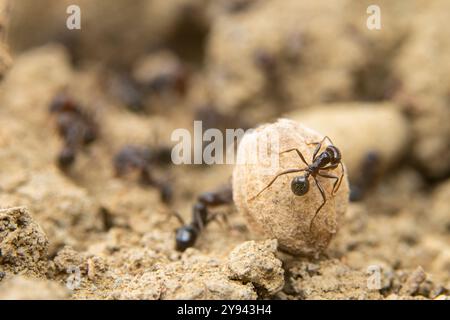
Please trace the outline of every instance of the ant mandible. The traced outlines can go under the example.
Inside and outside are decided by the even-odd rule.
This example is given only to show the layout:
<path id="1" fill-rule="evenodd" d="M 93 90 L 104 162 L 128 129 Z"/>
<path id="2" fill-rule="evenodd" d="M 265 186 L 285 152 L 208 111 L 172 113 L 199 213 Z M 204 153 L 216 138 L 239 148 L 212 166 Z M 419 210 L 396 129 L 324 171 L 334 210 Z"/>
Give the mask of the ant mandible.
<path id="1" fill-rule="evenodd" d="M 183 251 L 190 247 L 194 246 L 197 239 L 200 233 L 206 226 L 210 222 L 217 216 L 215 215 L 210 215 L 208 207 L 214 207 L 231 203 L 233 202 L 232 197 L 232 190 L 231 185 L 212 192 L 207 192 L 200 195 L 197 199 L 197 203 L 193 206 L 192 219 L 189 224 L 185 224 L 185 223 L 179 214 L 175 213 L 175 215 L 183 226 L 177 229 L 175 238 L 176 242 L 176 251 Z"/>
<path id="2" fill-rule="evenodd" d="M 291 191 L 297 196 L 304 196 L 309 190 L 310 185 L 308 178 L 311 176 L 314 180 L 322 196 L 323 202 L 317 209 L 310 223 L 310 233 L 313 224 L 319 212 L 326 203 L 328 201 L 323 187 L 317 178 L 317 176 L 335 180 L 331 194 L 334 196 L 339 189 L 344 176 L 345 170 L 341 160 L 341 151 L 336 147 L 328 136 L 325 136 L 320 142 L 308 143 L 306 145 L 316 145 L 312 158 L 311 164 L 308 164 L 303 155 L 297 148 L 291 148 L 280 153 L 280 155 L 290 152 L 295 151 L 306 166 L 306 168 L 297 169 L 299 168 L 288 169 L 276 175 L 268 185 L 255 196 L 248 200 L 251 201 L 258 197 L 263 192 L 269 188 L 276 180 L 279 177 L 287 174 L 301 172 L 305 172 L 304 174 L 293 178 L 291 182 Z M 326 172 L 335 169 L 340 165 L 341 167 L 341 173 L 340 177 L 328 173 Z M 322 144 L 328 139 L 330 143 L 322 153 L 318 154 L 322 147 Z"/>

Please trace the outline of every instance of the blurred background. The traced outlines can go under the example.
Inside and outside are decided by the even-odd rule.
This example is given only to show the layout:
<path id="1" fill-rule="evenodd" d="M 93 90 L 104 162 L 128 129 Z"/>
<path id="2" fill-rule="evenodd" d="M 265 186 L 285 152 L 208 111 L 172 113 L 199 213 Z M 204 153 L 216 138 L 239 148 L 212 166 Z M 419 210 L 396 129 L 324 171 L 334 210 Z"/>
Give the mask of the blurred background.
<path id="1" fill-rule="evenodd" d="M 450 164 L 448 110 L 447 104 L 446 55 L 448 47 L 444 28 L 446 1 L 379 1 L 381 20 L 381 30 L 369 30 L 366 23 L 370 15 L 366 11 L 371 3 L 366 1 L 343 1 L 336 3 L 301 1 L 231 0 L 204 1 L 200 0 L 143 1 L 139 0 L 108 3 L 101 1 L 34 1 L 18 0 L 11 4 L 11 23 L 8 40 L 14 55 L 48 43 L 61 43 L 66 49 L 72 64 L 78 68 L 95 63 L 141 86 L 170 71 L 184 74 L 177 85 L 189 109 L 203 107 L 211 108 L 228 116 L 241 113 L 240 119 L 248 121 L 250 125 L 280 116 L 286 111 L 303 109 L 327 102 L 352 101 L 395 101 L 402 112 L 408 116 L 412 123 L 414 140 L 411 144 L 411 158 L 428 177 L 437 178 L 448 176 Z M 68 30 L 66 26 L 66 8 L 73 3 L 80 6 L 82 17 L 82 30 Z M 147 109 L 157 109 L 161 107 L 160 101 L 150 103 L 127 101 L 131 108 L 140 103 Z M 177 108 L 178 102 L 170 101 L 171 108 Z"/>
<path id="2" fill-rule="evenodd" d="M 343 227 L 327 255 L 338 263 L 358 272 L 341 283 L 343 296 L 332 290 L 329 294 L 316 287 L 315 295 L 308 296 L 301 288 L 313 284 L 298 276 L 305 260 L 284 261 L 290 283 L 278 298 L 357 298 L 350 283 L 359 281 L 369 261 L 381 265 L 388 280 L 379 295 L 370 297 L 380 299 L 390 295 L 433 298 L 448 294 L 450 279 L 450 71 L 450 2 L 443 0 L 388 1 L 222 0 L 16 0 L 2 3 L 1 30 L 5 43 L 1 48 L 3 80 L 0 93 L 1 207 L 26 204 L 49 238 L 48 256 L 53 267 L 24 265 L 11 270 L 30 270 L 52 281 L 64 278 L 66 245 L 81 253 L 102 256 L 107 267 L 137 276 L 141 267 L 123 270 L 120 259 L 131 259 L 129 249 L 117 249 L 131 246 L 134 253 L 152 250 L 173 260 L 173 231 L 178 225 L 177 219 L 167 218 L 168 212 L 177 211 L 188 221 L 197 196 L 229 181 L 233 166 L 175 166 L 170 162 L 171 134 L 177 128 L 192 129 L 194 119 L 203 121 L 203 129 L 249 128 L 284 117 L 294 119 L 330 137 L 342 151 L 352 188 L 350 208 Z M 88 148 L 77 135 L 76 158 L 69 168 L 61 168 L 62 148 L 70 145 L 59 120 L 48 110 L 58 96 L 64 95 L 65 106 L 83 111 L 84 117 L 74 117 L 85 126 L 93 121 L 97 138 Z M 228 207 L 233 233 L 212 225 L 197 244 L 201 253 L 217 257 L 250 236 L 241 217 Z M 153 177 L 142 186 L 135 177 L 122 177 L 118 157 L 127 145 L 135 149 L 125 152 L 127 159 L 137 157 L 140 164 L 130 166 Z M 436 278 L 420 281 L 415 291 L 402 290 L 402 285 L 419 265 Z M 81 30 L 69 30 L 66 25 L 68 5 L 78 5 L 81 10 Z M 101 297 L 87 286 L 96 280 L 106 296 L 112 289 L 104 279 L 87 279 L 86 287 L 71 297 Z M 380 8 L 381 29 L 367 28 L 368 7 L 375 4 Z M 325 275 L 337 278 L 336 271 L 324 262 L 317 262 Z M 148 268 L 153 262 L 143 261 Z"/>

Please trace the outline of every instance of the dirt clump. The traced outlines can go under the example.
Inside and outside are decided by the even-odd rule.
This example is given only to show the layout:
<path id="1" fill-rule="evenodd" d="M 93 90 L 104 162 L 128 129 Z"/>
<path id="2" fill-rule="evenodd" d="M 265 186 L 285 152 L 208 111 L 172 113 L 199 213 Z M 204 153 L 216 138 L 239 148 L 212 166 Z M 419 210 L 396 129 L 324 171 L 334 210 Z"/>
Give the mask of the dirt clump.
<path id="1" fill-rule="evenodd" d="M 25 273 L 37 275 L 41 275 L 45 269 L 48 249 L 49 244 L 48 239 L 39 225 L 34 221 L 25 207 L 15 207 L 17 208 L 0 209 L 0 270 L 15 274 L 20 273 Z"/>
<path id="2" fill-rule="evenodd" d="M 82 263 L 81 277 L 85 276 L 84 284 L 75 290 L 74 297 L 79 298 L 87 298 L 98 297 L 104 299 L 163 299 L 256 299 L 257 297 L 254 287 L 251 283 L 243 283 L 229 279 L 225 270 L 224 262 L 216 258 L 201 254 L 195 250 L 189 248 L 179 259 L 172 261 L 152 250 L 140 251 L 135 250 L 115 258 L 116 264 L 107 265 L 107 270 L 103 272 L 96 282 L 89 278 L 89 271 L 88 264 Z M 93 292 L 91 287 L 94 283 L 98 291 Z M 80 263 L 79 257 L 74 263 Z M 59 259 L 54 262 L 60 265 Z M 121 260 L 125 263 L 116 263 Z"/>
<path id="3" fill-rule="evenodd" d="M 239 280 L 245 283 L 250 282 L 258 289 L 269 295 L 273 295 L 282 289 L 284 285 L 284 271 L 282 268 L 282 263 L 275 255 L 277 248 L 277 240 L 269 240 L 262 242 L 257 242 L 253 241 L 245 242 L 237 247 L 229 254 L 228 259 L 229 279 Z"/>

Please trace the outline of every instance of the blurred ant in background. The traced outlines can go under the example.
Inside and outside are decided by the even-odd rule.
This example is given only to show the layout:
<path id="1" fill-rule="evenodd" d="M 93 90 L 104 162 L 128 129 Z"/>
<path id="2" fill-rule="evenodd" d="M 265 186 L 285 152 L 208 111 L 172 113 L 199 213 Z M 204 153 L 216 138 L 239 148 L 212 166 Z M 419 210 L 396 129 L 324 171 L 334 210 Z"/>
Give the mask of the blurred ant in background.
<path id="1" fill-rule="evenodd" d="M 154 74 L 149 74 L 147 79 L 142 83 L 145 89 L 149 90 L 152 94 L 163 95 L 172 92 L 180 96 L 184 96 L 186 92 L 187 88 L 187 80 L 188 76 L 186 68 L 178 61 L 171 61 L 165 64 L 167 65 L 158 66 L 160 70 L 155 70 Z"/>
<path id="2" fill-rule="evenodd" d="M 91 116 L 84 112 L 80 106 L 65 92 L 59 92 L 53 99 L 50 105 L 49 110 L 51 114 L 55 115 L 57 131 L 63 141 L 63 146 L 56 161 L 61 169 L 65 170 L 71 166 L 75 161 L 76 155 L 80 148 L 90 144 L 98 138 L 98 129 L 96 123 L 93 121 Z"/>
<path id="3" fill-rule="evenodd" d="M 236 115 L 231 115 L 223 113 L 217 109 L 217 107 L 210 103 L 207 103 L 200 106 L 195 110 L 194 117 L 194 121 L 201 121 L 203 130 L 214 129 L 218 129 L 225 135 L 227 129 L 239 129 L 246 130 L 253 126 L 247 122 L 247 119 L 243 119 Z M 204 140 L 202 146 L 203 150 L 209 142 Z M 224 149 L 222 150 L 225 154 L 227 150 L 225 149 L 230 146 L 224 145 Z"/>
<path id="4" fill-rule="evenodd" d="M 253 60 L 255 65 L 265 78 L 265 87 L 264 92 L 268 92 L 267 99 L 273 100 L 282 106 L 288 103 L 287 102 L 288 98 L 284 89 L 284 79 L 280 72 L 280 58 L 275 55 L 269 51 L 265 49 L 260 48 L 254 52 L 253 56 Z"/>
<path id="5" fill-rule="evenodd" d="M 202 126 L 204 130 L 212 128 L 218 129 L 225 134 L 225 129 L 236 129 L 240 128 L 245 130 L 251 127 L 246 121 L 237 115 L 233 115 L 225 114 L 218 110 L 217 107 L 210 103 L 207 103 L 202 105 L 195 110 L 194 117 L 194 121 L 202 121 Z"/>
<path id="6" fill-rule="evenodd" d="M 117 75 L 111 76 L 109 83 L 109 90 L 112 95 L 120 101 L 131 111 L 136 112 L 140 112 L 144 110 L 144 95 L 139 85 L 132 77 L 125 73 L 121 73 Z"/>
<path id="7" fill-rule="evenodd" d="M 357 180 L 350 185 L 350 201 L 356 202 L 362 200 L 365 196 L 375 185 L 380 174 L 381 159 L 379 154 L 374 151 L 369 151 L 365 156 L 362 162 L 360 169 L 360 173 Z"/>
<path id="8" fill-rule="evenodd" d="M 194 246 L 198 237 L 207 224 L 216 218 L 218 214 L 211 214 L 208 208 L 233 203 L 232 194 L 232 190 L 231 186 L 228 186 L 215 191 L 203 193 L 197 199 L 197 203 L 193 206 L 191 222 L 186 224 L 179 214 L 175 213 L 175 215 L 183 226 L 177 229 L 175 238 L 176 242 L 176 251 L 184 251 L 188 248 Z"/>
<path id="9" fill-rule="evenodd" d="M 181 97 L 185 95 L 188 87 L 188 71 L 186 67 L 177 56 L 168 51 L 163 51 L 152 54 L 139 64 L 139 68 L 132 73 L 128 72 L 120 72 L 110 77 L 109 86 L 109 91 L 132 111 L 139 112 L 146 111 L 145 101 L 149 96 L 153 100 L 161 99 L 163 100 L 168 97 Z"/>
<path id="10" fill-rule="evenodd" d="M 131 145 L 125 145 L 114 157 L 113 162 L 116 176 L 121 177 L 132 171 L 138 171 L 140 181 L 143 185 L 156 187 L 160 190 L 161 200 L 165 203 L 169 203 L 172 198 L 172 189 L 169 183 L 155 178 L 151 171 L 153 166 L 157 164 L 168 164 L 171 160 L 171 149 L 163 147 L 152 150 L 150 148 Z"/>

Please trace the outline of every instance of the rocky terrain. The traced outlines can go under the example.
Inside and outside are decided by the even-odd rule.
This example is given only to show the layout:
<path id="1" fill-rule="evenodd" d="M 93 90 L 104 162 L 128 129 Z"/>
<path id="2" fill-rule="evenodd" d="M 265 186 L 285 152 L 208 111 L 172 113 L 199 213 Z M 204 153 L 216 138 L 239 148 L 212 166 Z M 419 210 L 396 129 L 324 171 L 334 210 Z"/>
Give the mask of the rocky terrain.
<path id="1" fill-rule="evenodd" d="M 227 0 L 123 1 L 54 1 L 0 1 L 0 211 L 0 299 L 450 299 L 450 107 L 449 103 L 450 47 L 447 22 L 450 17 L 450 2 L 442 0 L 378 1 L 382 14 L 382 30 L 366 29 L 368 1 Z M 188 223 L 199 194 L 230 184 L 235 165 L 175 165 L 163 153 L 172 148 L 171 133 L 181 127 L 192 132 L 194 120 L 202 120 L 204 129 L 253 128 L 265 123 L 275 123 L 281 117 L 329 136 L 342 153 L 342 160 L 347 169 L 345 186 L 325 211 L 337 212 L 336 229 L 315 254 L 294 251 L 309 240 L 304 219 L 288 220 L 294 209 L 287 177 L 248 209 L 262 217 L 259 223 L 282 231 L 270 234 L 254 232 L 244 200 L 210 209 L 216 218 L 200 231 L 195 245 L 182 252 L 175 250 L 175 231 L 182 226 L 176 212 Z M 117 153 L 127 144 L 149 149 L 151 155 L 124 175 L 118 173 Z M 264 182 L 251 171 L 237 171 L 233 179 L 234 195 L 255 191 L 243 184 Z M 78 4 L 82 11 L 82 30 L 66 30 L 67 4 Z M 295 210 L 308 211 L 318 198 L 318 194 L 311 194 L 311 202 L 295 200 Z M 319 236 L 325 231 L 327 221 L 324 214 L 319 219 Z M 49 8 L 44 15 L 35 15 L 36 3 Z"/>

